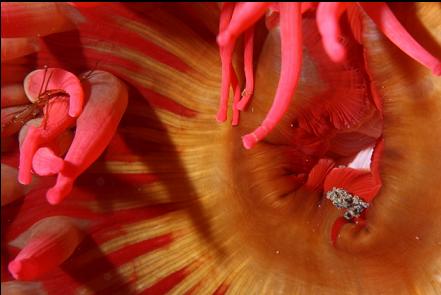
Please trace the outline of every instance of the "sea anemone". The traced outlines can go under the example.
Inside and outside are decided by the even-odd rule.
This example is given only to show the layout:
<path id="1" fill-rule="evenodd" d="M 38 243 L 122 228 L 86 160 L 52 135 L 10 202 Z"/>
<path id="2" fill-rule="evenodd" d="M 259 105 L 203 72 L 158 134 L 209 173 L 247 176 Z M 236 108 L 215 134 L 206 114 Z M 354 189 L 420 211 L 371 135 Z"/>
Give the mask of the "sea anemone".
<path id="1" fill-rule="evenodd" d="M 11 294 L 265 294 L 437 294 L 441 292 L 441 199 L 439 194 L 441 174 L 441 86 L 440 79 L 441 35 L 440 6 L 436 3 L 396 4 L 370 3 L 243 3 L 106 3 L 2 3 L 2 288 Z M 219 124 L 230 118 L 232 124 Z"/>

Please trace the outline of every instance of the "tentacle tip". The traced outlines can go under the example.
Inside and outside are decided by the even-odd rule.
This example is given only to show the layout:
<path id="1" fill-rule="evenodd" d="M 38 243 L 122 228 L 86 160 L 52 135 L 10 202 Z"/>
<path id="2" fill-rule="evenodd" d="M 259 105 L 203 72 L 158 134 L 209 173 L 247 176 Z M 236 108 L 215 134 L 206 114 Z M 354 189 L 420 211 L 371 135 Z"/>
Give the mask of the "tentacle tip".
<path id="1" fill-rule="evenodd" d="M 239 111 L 244 111 L 245 108 L 247 104 L 247 98 L 246 100 L 244 96 L 237 104 L 236 106 Z"/>
<path id="2" fill-rule="evenodd" d="M 244 111 L 245 110 L 245 106 L 247 105 L 239 105 L 238 103 L 237 108 L 239 111 Z"/>
<path id="3" fill-rule="evenodd" d="M 81 109 L 74 109 L 70 108 L 68 112 L 69 116 L 73 118 L 77 118 L 81 113 Z"/>
<path id="4" fill-rule="evenodd" d="M 63 194 L 62 194 L 61 190 L 60 190 L 56 188 L 52 188 L 50 189 L 49 189 L 46 195 L 46 198 L 49 204 L 54 205 L 58 205 L 64 198 Z"/>
<path id="5" fill-rule="evenodd" d="M 57 157 L 57 158 L 52 159 L 49 165 L 42 166 L 42 165 L 37 163 L 33 163 L 33 169 L 35 173 L 41 176 L 48 176 L 57 174 L 64 170 L 65 164 L 64 160 L 61 158 Z"/>
<path id="6" fill-rule="evenodd" d="M 61 203 L 65 198 L 72 190 L 73 186 L 73 180 L 71 179 L 67 179 L 63 180 L 57 179 L 58 183 L 53 187 L 48 190 L 46 194 L 46 198 L 49 204 L 54 205 Z"/>
<path id="7" fill-rule="evenodd" d="M 249 150 L 257 144 L 257 140 L 255 136 L 253 134 L 250 134 L 243 136 L 242 140 L 243 144 L 244 147 Z"/>
<path id="8" fill-rule="evenodd" d="M 217 42 L 220 47 L 224 47 L 225 46 L 229 43 L 230 43 L 232 37 L 230 33 L 227 31 L 220 33 L 217 38 Z"/>
<path id="9" fill-rule="evenodd" d="M 30 184 L 32 180 L 32 176 L 28 174 L 24 175 L 20 175 L 20 173 L 18 177 L 18 182 L 23 185 L 28 185 Z"/>
<path id="10" fill-rule="evenodd" d="M 20 274 L 23 268 L 22 262 L 14 260 L 10 262 L 8 266 L 8 269 L 11 274 L 15 279 L 19 279 L 20 278 Z"/>
<path id="11" fill-rule="evenodd" d="M 222 123 L 226 121 L 227 117 L 226 112 L 221 111 L 220 110 L 216 116 L 216 118 L 217 122 Z"/>
<path id="12" fill-rule="evenodd" d="M 54 160 L 50 165 L 50 167 L 43 168 L 39 167 L 34 167 L 34 172 L 40 176 L 48 176 L 55 175 L 61 172 L 64 168 L 64 160 L 60 159 L 56 160 Z"/>
<path id="13" fill-rule="evenodd" d="M 346 58 L 346 50 L 343 45 L 338 42 L 333 42 L 330 44 L 328 44 L 327 49 L 328 54 L 332 61 L 336 63 L 339 63 L 345 60 Z"/>

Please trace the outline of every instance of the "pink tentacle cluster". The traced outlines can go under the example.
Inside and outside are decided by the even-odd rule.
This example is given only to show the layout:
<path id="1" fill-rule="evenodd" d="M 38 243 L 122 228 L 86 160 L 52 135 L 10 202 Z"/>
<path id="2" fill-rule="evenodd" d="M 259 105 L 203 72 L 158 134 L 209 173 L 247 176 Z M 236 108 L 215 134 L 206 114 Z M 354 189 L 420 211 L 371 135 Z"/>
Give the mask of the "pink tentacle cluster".
<path id="1" fill-rule="evenodd" d="M 115 133 L 119 123 L 124 113 L 128 103 L 128 93 L 124 84 L 111 74 L 105 72 L 97 71 L 91 79 L 90 77 L 91 89 L 89 99 L 82 113 L 76 123 L 76 132 L 72 143 L 64 159 L 65 164 L 63 169 L 58 174 L 56 184 L 47 193 L 47 199 L 50 204 L 58 204 L 71 192 L 75 179 L 89 167 L 102 153 L 109 143 Z"/>
<path id="2" fill-rule="evenodd" d="M 13 277 L 20 280 L 34 280 L 39 278 L 65 261 L 74 251 L 83 238 L 83 234 L 79 228 L 68 218 L 63 216 L 53 216 L 42 219 L 27 230 L 28 238 L 23 241 L 21 246 L 24 247 L 15 258 L 14 260 L 9 263 L 8 268 Z"/>
<path id="3" fill-rule="evenodd" d="M 42 122 L 39 127 L 29 126 L 27 133 L 20 147 L 20 159 L 18 179 L 19 182 L 26 185 L 30 183 L 32 177 L 31 173 L 33 160 L 39 148 L 45 147 L 49 147 L 61 134 L 74 125 L 75 119 L 81 112 L 83 107 L 84 93 L 79 79 L 73 74 L 62 69 L 50 68 L 51 69 L 38 70 L 31 72 L 25 79 L 24 84 L 24 88 L 27 95 L 34 104 L 41 104 L 44 111 L 44 117 Z M 48 161 L 48 169 L 53 170 L 61 169 L 59 159 L 52 161 Z M 70 97 L 62 96 L 65 92 Z M 56 93 L 53 97 L 49 93 Z M 56 89 L 60 91 L 53 91 Z"/>
<path id="4" fill-rule="evenodd" d="M 68 111 L 69 105 L 66 99 L 59 99 L 49 103 L 50 110 L 45 115 L 47 119 L 46 127 L 43 123 L 38 127 L 30 126 L 22 144 L 20 148 L 20 161 L 18 178 L 19 182 L 26 185 L 30 183 L 32 177 L 31 172 L 33 159 L 37 152 L 40 148 L 49 146 L 52 142 L 75 123 L 75 118 L 68 116 Z M 51 161 L 47 163 L 52 166 L 52 164 L 59 165 L 59 161 Z"/>
<path id="5" fill-rule="evenodd" d="M 295 90 L 300 71 L 302 42 L 301 15 L 305 12 L 316 8 L 316 20 L 325 50 L 333 62 L 342 62 L 346 56 L 346 50 L 341 42 L 340 19 L 346 11 L 354 31 L 355 38 L 361 40 L 359 29 L 360 23 L 359 18 L 361 14 L 356 12 L 361 9 L 367 13 L 388 38 L 408 55 L 429 69 L 436 75 L 441 75 L 441 61 L 424 49 L 402 26 L 386 3 L 351 3 L 325 2 L 317 4 L 309 2 L 298 3 L 223 3 L 221 11 L 221 21 L 219 34 L 217 40 L 221 51 L 222 67 L 222 87 L 219 111 L 217 117 L 218 121 L 222 122 L 226 120 L 230 85 L 237 88 L 232 82 L 235 73 L 231 65 L 236 39 L 244 33 L 244 52 L 245 88 L 241 99 L 237 104 L 233 102 L 233 111 L 244 110 L 252 95 L 254 85 L 252 60 L 253 56 L 253 27 L 266 11 L 277 11 L 270 15 L 267 23 L 271 29 L 278 20 L 280 26 L 282 47 L 281 58 L 281 74 L 273 105 L 261 125 L 253 132 L 244 136 L 243 141 L 245 148 L 250 149 L 269 134 L 281 119 L 288 108 Z"/>
<path id="6" fill-rule="evenodd" d="M 227 113 L 230 87 L 232 87 L 234 92 L 233 113 L 233 120 L 232 124 L 234 125 L 238 124 L 239 117 L 239 113 L 236 107 L 237 102 L 240 95 L 240 90 L 236 74 L 232 65 L 232 59 L 235 43 L 224 46 L 220 46 L 220 54 L 222 65 L 222 73 L 221 96 L 219 110 L 216 118 L 218 122 L 224 122 L 227 118 Z M 234 3 L 226 3 L 222 5 L 221 12 L 220 20 L 219 31 L 222 32 L 226 30 L 231 19 L 233 14 L 234 7 Z"/>
<path id="7" fill-rule="evenodd" d="M 72 79 L 73 74 L 61 69 L 48 69 L 56 71 L 48 85 L 51 89 L 58 88 L 66 91 L 71 97 L 55 97 L 50 99 L 45 107 L 44 121 L 37 127 L 30 125 L 20 147 L 20 160 L 18 176 L 19 183 L 30 184 L 32 179 L 32 170 L 40 176 L 57 175 L 57 181 L 54 187 L 47 192 L 47 198 L 50 204 L 58 204 L 70 193 L 75 179 L 91 165 L 101 154 L 107 146 L 114 134 L 127 106 L 128 96 L 126 87 L 114 76 L 105 72 L 96 71 L 88 81 L 90 90 L 88 99 L 83 110 L 82 106 L 83 96 L 83 86 L 78 78 Z M 40 85 L 42 76 L 33 72 L 25 82 L 25 88 L 31 98 L 36 92 L 35 85 Z M 76 130 L 73 139 L 70 133 L 65 132 L 76 123 Z M 66 86 L 61 82 L 67 77 L 69 82 Z M 78 118 L 70 116 L 71 113 L 78 114 Z M 61 156 L 67 151 L 64 160 Z"/>
<path id="8" fill-rule="evenodd" d="M 253 132 L 244 136 L 243 141 L 245 148 L 250 149 L 261 140 L 266 137 L 282 118 L 283 114 L 287 111 L 295 90 L 299 78 L 300 72 L 302 52 L 301 41 L 302 36 L 301 27 L 300 4 L 296 3 L 280 3 L 280 23 L 282 63 L 281 64 L 281 73 L 279 82 L 274 101 L 262 124 Z"/>
<path id="9" fill-rule="evenodd" d="M 398 47 L 409 56 L 432 71 L 434 75 L 441 75 L 441 61 L 432 55 L 413 38 L 406 30 L 399 21 L 386 3 L 382 2 L 370 3 L 359 2 L 358 6 L 363 9 L 376 24 L 381 31 Z M 356 4 L 355 3 L 335 2 L 324 2 L 319 4 L 317 11 L 317 24 L 323 37 L 323 43 L 330 58 L 337 62 L 339 62 L 344 59 L 345 53 L 344 47 L 340 43 L 338 39 L 340 35 L 339 24 L 339 20 L 343 13 Z"/>

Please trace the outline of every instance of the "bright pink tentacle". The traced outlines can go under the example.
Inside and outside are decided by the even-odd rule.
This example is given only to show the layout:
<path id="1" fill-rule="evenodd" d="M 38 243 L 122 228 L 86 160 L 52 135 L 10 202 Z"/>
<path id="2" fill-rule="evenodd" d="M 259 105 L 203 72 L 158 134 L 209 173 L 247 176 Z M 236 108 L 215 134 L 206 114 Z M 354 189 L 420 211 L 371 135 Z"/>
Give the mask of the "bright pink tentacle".
<path id="1" fill-rule="evenodd" d="M 112 75 L 106 72 L 100 71 L 96 71 L 93 76 L 89 78 L 91 87 L 89 99 L 77 121 L 75 136 L 71 145 L 65 157 L 65 165 L 63 170 L 58 175 L 56 185 L 48 190 L 46 197 L 50 204 L 58 204 L 69 194 L 77 177 L 87 169 L 103 152 L 114 135 L 120 121 L 126 109 L 128 101 L 128 92 L 126 87 L 122 82 Z"/>
<path id="2" fill-rule="evenodd" d="M 244 136 L 243 141 L 245 148 L 250 149 L 259 141 L 269 134 L 279 121 L 287 110 L 293 96 L 299 78 L 302 56 L 302 37 L 301 24 L 300 3 L 280 3 L 280 20 L 281 42 L 281 71 L 280 78 L 274 101 L 269 112 L 261 125 L 253 132 Z"/>
<path id="3" fill-rule="evenodd" d="M 408 55 L 432 71 L 434 75 L 441 76 L 441 61 L 426 50 L 411 36 L 401 24 L 387 4 L 383 2 L 371 3 L 366 3 L 360 2 L 361 6 L 365 11 L 377 25 L 382 32 L 397 46 Z"/>
<path id="4" fill-rule="evenodd" d="M 222 71 L 221 92 L 221 96 L 220 100 L 219 109 L 216 118 L 218 122 L 224 122 L 227 118 L 227 114 L 229 95 L 231 83 L 232 60 L 233 48 L 232 46 L 227 46 L 220 49 L 220 53 L 222 65 Z"/>
<path id="5" fill-rule="evenodd" d="M 22 184 L 26 185 L 31 183 L 32 177 L 31 173 L 32 163 L 32 159 L 37 149 L 39 134 L 38 129 L 33 126 L 29 126 L 28 132 L 20 149 L 20 160 L 18 177 L 18 181 Z"/>
<path id="6" fill-rule="evenodd" d="M 233 67 L 231 65 L 231 74 L 232 72 L 231 79 L 231 84 L 233 88 L 234 93 L 233 106 L 232 125 L 232 126 L 236 126 L 239 124 L 239 120 L 240 112 L 237 106 L 240 100 L 241 95 L 241 91 L 239 83 L 237 77 L 236 72 L 235 72 Z"/>
<path id="7" fill-rule="evenodd" d="M 346 51 L 343 45 L 340 43 L 339 38 L 341 34 L 339 24 L 339 20 L 342 13 L 344 12 L 348 5 L 348 3 L 334 2 L 321 2 L 318 6 L 316 19 L 318 28 L 320 33 L 322 37 L 322 41 L 326 52 L 331 59 L 335 62 L 340 62 L 344 60 L 346 55 Z"/>
<path id="8" fill-rule="evenodd" d="M 237 107 L 240 110 L 244 110 L 244 109 L 253 95 L 254 85 L 253 57 L 254 45 L 254 28 L 250 28 L 245 32 L 244 37 L 244 65 L 246 84 L 245 89 L 242 95 L 242 99 L 238 102 Z"/>
<path id="9" fill-rule="evenodd" d="M 30 126 L 25 138 L 20 147 L 20 159 L 18 181 L 23 184 L 29 184 L 32 178 L 31 174 L 32 162 L 34 156 L 38 148 L 49 144 L 68 128 L 74 124 L 75 119 L 69 116 L 68 117 L 69 104 L 67 98 L 57 98 L 48 103 L 50 104 L 48 111 L 45 115 L 47 119 L 46 126 L 42 125 L 39 127 Z"/>
<path id="10" fill-rule="evenodd" d="M 71 256 L 71 255 L 82 240 L 83 235 L 77 226 L 72 223 L 68 218 L 61 216 L 52 216 L 44 219 L 33 225 L 29 230 L 29 238 L 26 240 L 23 248 L 14 260 L 10 262 L 8 268 L 14 278 L 22 280 L 34 280 L 39 278 L 50 271 L 54 269 Z"/>
<path id="11" fill-rule="evenodd" d="M 24 81 L 24 89 L 28 98 L 32 101 L 36 101 L 41 93 L 39 93 L 41 86 L 45 81 L 45 79 L 49 79 L 46 90 L 57 89 L 61 89 L 69 94 L 69 116 L 74 117 L 78 117 L 82 110 L 84 102 L 84 95 L 80 80 L 72 73 L 60 68 L 50 68 L 46 69 L 40 69 L 32 72 L 27 75 Z"/>
<path id="12" fill-rule="evenodd" d="M 228 44 L 228 45 L 220 47 L 220 54 L 222 66 L 221 94 L 219 108 L 216 118 L 218 122 L 224 122 L 227 117 L 227 112 L 231 80 L 232 57 L 234 48 L 234 44 Z M 234 8 L 235 3 L 224 3 L 221 8 L 220 20 L 219 29 L 220 33 L 224 31 L 227 28 L 232 16 Z"/>
<path id="13" fill-rule="evenodd" d="M 256 23 L 258 19 L 262 17 L 269 6 L 271 4 L 267 2 L 242 2 L 237 4 L 236 5 L 232 18 L 228 28 L 220 33 L 217 39 L 219 45 L 224 46 L 235 41 L 238 37 L 238 36 Z"/>
<path id="14" fill-rule="evenodd" d="M 64 160 L 55 154 L 53 150 L 47 147 L 43 147 L 38 149 L 34 155 L 32 163 L 32 167 L 35 173 L 41 176 L 55 175 L 61 171 L 64 167 Z"/>

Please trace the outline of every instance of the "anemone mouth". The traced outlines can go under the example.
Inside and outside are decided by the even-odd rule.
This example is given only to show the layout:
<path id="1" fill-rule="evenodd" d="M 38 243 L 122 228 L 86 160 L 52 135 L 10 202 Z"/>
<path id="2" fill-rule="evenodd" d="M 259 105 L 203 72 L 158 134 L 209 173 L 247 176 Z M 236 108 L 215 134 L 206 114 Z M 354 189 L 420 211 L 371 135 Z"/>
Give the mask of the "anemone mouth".
<path id="1" fill-rule="evenodd" d="M 343 64 L 337 65 L 326 56 L 318 31 L 313 24 L 315 15 L 306 15 L 303 19 L 304 36 L 303 49 L 303 62 L 298 89 L 291 105 L 280 122 L 264 141 L 253 150 L 247 151 L 237 146 L 231 146 L 230 164 L 234 181 L 243 185 L 242 193 L 250 196 L 249 206 L 265 207 L 269 210 L 289 211 L 296 207 L 303 208 L 306 203 L 320 211 L 319 207 L 325 203 L 321 196 L 322 190 L 311 190 L 308 194 L 304 188 L 312 169 L 321 161 L 331 161 L 333 166 L 345 166 L 350 164 L 360 152 L 375 145 L 382 132 L 381 113 L 375 108 L 369 88 L 370 82 L 364 66 L 363 49 L 349 33 L 344 46 L 350 57 Z M 248 107 L 246 112 L 242 114 L 240 125 L 230 131 L 231 142 L 236 142 L 260 121 L 270 105 L 268 98 L 274 93 L 280 71 L 280 41 L 278 29 L 274 29 L 268 33 L 257 63 L 256 74 L 256 86 L 252 103 Z M 360 169 L 370 170 L 369 162 Z M 292 209 L 281 208 L 286 206 Z"/>

